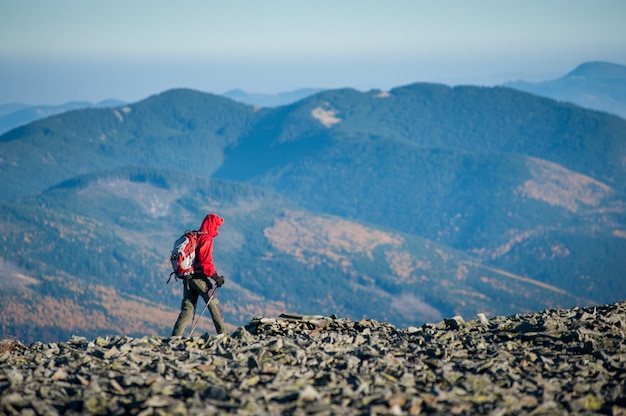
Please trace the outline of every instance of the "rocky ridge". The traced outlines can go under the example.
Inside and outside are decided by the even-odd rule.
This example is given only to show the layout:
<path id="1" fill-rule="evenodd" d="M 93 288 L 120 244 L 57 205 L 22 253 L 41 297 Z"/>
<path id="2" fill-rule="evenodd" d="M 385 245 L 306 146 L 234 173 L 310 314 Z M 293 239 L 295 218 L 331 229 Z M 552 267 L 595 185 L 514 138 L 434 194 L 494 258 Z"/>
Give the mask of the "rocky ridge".
<path id="1" fill-rule="evenodd" d="M 275 318 L 256 317 L 229 335 L 182 338 L 142 337 L 101 337 L 91 340 L 73 335 L 67 342 L 45 344 L 38 342 L 25 346 L 17 341 L 3 340 L 0 350 L 0 413 L 41 415 L 68 414 L 135 414 L 139 415 L 252 414 L 256 415 L 301 414 L 391 415 L 444 414 L 529 414 L 536 415 L 595 414 L 626 415 L 626 302 L 594 307 L 553 310 L 488 319 L 480 313 L 476 319 L 449 318 L 437 323 L 401 329 L 376 320 L 353 321 L 337 317 L 285 315 Z"/>

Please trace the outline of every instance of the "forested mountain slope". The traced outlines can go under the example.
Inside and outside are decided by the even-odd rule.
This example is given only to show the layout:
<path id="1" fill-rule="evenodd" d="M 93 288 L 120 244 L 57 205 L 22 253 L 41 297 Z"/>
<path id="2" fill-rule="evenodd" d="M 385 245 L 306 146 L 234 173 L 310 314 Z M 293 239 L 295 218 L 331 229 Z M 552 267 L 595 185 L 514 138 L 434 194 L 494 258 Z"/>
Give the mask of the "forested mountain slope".
<path id="1" fill-rule="evenodd" d="M 452 87 L 433 84 L 415 84 L 384 91 L 361 92 L 349 89 L 324 91 L 292 104 L 275 108 L 257 108 L 214 95 L 183 89 L 169 91 L 117 108 L 77 110 L 34 122 L 0 136 L 0 167 L 2 207 L 2 328 L 5 333 L 28 333 L 30 337 L 61 336 L 81 328 L 95 335 L 101 330 L 167 333 L 180 301 L 180 285 L 166 285 L 168 250 L 184 229 L 197 227 L 206 212 L 217 212 L 227 220 L 216 247 L 216 262 L 229 281 L 222 291 L 229 324 L 245 322 L 252 315 L 283 311 L 345 315 L 352 318 L 368 317 L 410 326 L 450 315 L 498 314 L 618 301 L 626 297 L 623 254 L 626 250 L 626 119 L 506 88 Z M 75 319 L 98 312 L 98 320 Z"/>

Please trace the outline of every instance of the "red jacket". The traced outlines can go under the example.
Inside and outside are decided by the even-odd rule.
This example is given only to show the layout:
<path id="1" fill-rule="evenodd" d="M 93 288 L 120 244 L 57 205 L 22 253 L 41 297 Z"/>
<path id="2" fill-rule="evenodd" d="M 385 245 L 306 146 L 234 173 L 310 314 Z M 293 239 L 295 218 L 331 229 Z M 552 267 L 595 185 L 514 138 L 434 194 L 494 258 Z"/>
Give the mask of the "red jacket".
<path id="1" fill-rule="evenodd" d="M 216 271 L 212 258 L 213 244 L 213 238 L 218 235 L 218 228 L 223 224 L 224 220 L 216 214 L 208 214 L 204 219 L 198 231 L 203 232 L 198 237 L 196 252 L 194 271 L 197 273 L 202 273 L 210 277 L 217 272 Z"/>

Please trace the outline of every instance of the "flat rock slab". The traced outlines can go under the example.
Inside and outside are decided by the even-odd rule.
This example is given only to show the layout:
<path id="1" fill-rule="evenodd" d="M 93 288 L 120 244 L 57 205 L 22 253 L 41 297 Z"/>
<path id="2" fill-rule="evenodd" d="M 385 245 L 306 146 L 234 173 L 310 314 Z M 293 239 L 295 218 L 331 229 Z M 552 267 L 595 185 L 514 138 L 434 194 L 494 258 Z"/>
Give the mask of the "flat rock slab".
<path id="1" fill-rule="evenodd" d="M 236 414 L 265 415 L 301 414 L 354 415 L 482 414 L 499 415 L 515 414 L 552 415 L 587 414 L 626 415 L 626 302 L 602 306 L 547 311 L 488 319 L 482 314 L 472 321 L 455 316 L 438 323 L 400 329 L 386 323 L 370 320 L 352 321 L 344 318 L 285 314 L 276 318 L 256 317 L 229 335 L 176 338 L 148 337 L 103 337 L 90 340 L 75 335 L 66 342 L 24 345 L 7 339 L 0 344 L 0 414 L 48 415 L 111 414 L 163 415 Z"/>

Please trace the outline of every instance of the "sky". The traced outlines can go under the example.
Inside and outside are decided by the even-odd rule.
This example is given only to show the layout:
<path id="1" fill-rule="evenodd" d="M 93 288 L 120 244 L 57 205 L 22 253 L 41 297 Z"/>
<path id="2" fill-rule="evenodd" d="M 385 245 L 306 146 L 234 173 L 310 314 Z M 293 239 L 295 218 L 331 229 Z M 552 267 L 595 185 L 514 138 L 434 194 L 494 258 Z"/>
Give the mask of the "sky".
<path id="1" fill-rule="evenodd" d="M 603 61 L 626 65 L 626 1 L 622 0 L 331 0 L 300 1 L 296 0 L 189 0 L 176 2 L 159 0 L 0 0 L 0 104 L 19 103 L 38 105 L 83 101 L 95 103 L 108 99 L 134 102 L 169 89 L 182 87 L 220 94 L 236 88 L 255 93 L 278 93 L 303 88 L 354 88 L 364 91 L 372 89 L 384 90 L 417 82 L 434 82 L 452 85 L 495 85 L 520 79 L 535 82 L 557 79 L 584 62 Z"/>

